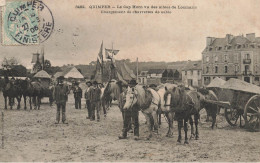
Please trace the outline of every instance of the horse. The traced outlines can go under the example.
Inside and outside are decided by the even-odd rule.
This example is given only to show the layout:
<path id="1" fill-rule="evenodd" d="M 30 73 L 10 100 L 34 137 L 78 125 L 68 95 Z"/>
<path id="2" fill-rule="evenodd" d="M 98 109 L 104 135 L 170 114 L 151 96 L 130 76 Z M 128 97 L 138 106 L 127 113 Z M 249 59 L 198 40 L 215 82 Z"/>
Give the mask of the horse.
<path id="1" fill-rule="evenodd" d="M 29 99 L 30 111 L 32 108 L 32 103 L 31 105 L 32 101 L 33 93 L 33 88 L 31 82 L 31 80 L 30 82 L 27 78 L 26 80 L 21 80 L 20 83 L 22 91 L 22 96 L 24 100 L 24 110 L 28 109 L 27 108 L 27 97 L 29 97 Z"/>
<path id="2" fill-rule="evenodd" d="M 171 90 L 175 87 L 177 87 L 177 85 L 173 84 L 164 84 L 157 87 L 157 92 L 160 96 L 161 104 L 159 108 L 159 126 L 160 124 L 161 113 L 164 114 L 168 124 L 168 131 L 166 135 L 166 137 L 173 137 L 173 121 L 174 113 L 173 109 L 170 108 L 170 100 L 167 100 L 168 96 L 167 97 L 168 93 L 167 92 Z"/>
<path id="3" fill-rule="evenodd" d="M 208 103 L 203 100 L 201 102 L 201 108 L 205 108 L 207 115 L 207 120 L 210 115 L 212 118 L 212 123 L 211 128 L 214 129 L 215 124 L 217 127 L 216 118 L 216 117 L 219 111 L 219 109 L 218 105 L 210 103 Z M 198 92 L 202 94 L 202 95 L 199 96 L 205 96 L 203 97 L 207 100 L 211 100 L 218 101 L 218 99 L 216 95 L 212 90 L 208 90 L 203 88 L 199 88 L 201 89 L 198 89 Z"/>
<path id="4" fill-rule="evenodd" d="M 191 128 L 191 135 L 194 135 L 196 140 L 199 138 L 198 125 L 198 121 L 200 117 L 199 110 L 200 112 L 200 102 L 202 98 L 198 92 L 190 90 L 185 90 L 185 88 L 183 87 L 174 87 L 171 91 L 168 91 L 168 95 L 170 95 L 170 97 L 166 99 L 171 99 L 170 103 L 170 107 L 172 108 L 175 113 L 175 118 L 177 119 L 178 125 L 178 142 L 181 143 L 182 136 L 181 135 L 181 129 L 183 126 L 183 121 L 184 123 L 185 139 L 184 143 L 188 145 L 188 135 L 187 137 L 188 125 L 187 127 L 188 120 L 190 120 Z M 195 122 L 195 126 L 196 130 L 194 134 L 193 121 L 191 117 L 193 114 L 194 116 Z"/>
<path id="5" fill-rule="evenodd" d="M 38 110 L 40 109 L 41 99 L 43 96 L 43 87 L 40 82 L 36 81 L 32 81 L 31 83 L 32 91 L 32 95 L 31 93 L 32 97 L 32 100 L 34 105 L 34 109 L 38 109 Z"/>
<path id="6" fill-rule="evenodd" d="M 158 110 L 161 100 L 160 102 L 160 97 L 158 93 L 154 90 L 150 88 L 145 89 L 143 86 L 137 85 L 131 89 L 129 86 L 126 95 L 126 101 L 124 105 L 124 109 L 129 109 L 133 107 L 133 106 L 137 106 L 138 109 L 141 110 L 145 117 L 147 122 L 148 132 L 148 134 L 146 138 L 148 141 L 152 136 L 152 130 L 154 127 L 154 130 L 157 134 L 158 132 Z"/>
<path id="7" fill-rule="evenodd" d="M 5 82 L 3 86 L 3 94 L 5 102 L 5 109 L 7 109 L 7 97 L 9 100 L 9 105 L 11 110 L 14 104 L 14 99 L 16 98 L 18 103 L 17 107 L 18 111 L 20 109 L 21 93 L 21 87 L 19 85 L 19 81 L 17 80 L 10 80 L 10 82 L 8 78 L 9 77 L 5 78 Z"/>

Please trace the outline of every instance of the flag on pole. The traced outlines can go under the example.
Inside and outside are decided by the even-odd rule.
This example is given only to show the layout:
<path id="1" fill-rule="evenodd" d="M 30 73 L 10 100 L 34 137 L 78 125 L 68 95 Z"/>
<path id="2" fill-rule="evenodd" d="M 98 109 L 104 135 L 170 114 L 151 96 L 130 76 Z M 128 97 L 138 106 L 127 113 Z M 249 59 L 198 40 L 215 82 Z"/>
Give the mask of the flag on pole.
<path id="1" fill-rule="evenodd" d="M 98 54 L 98 58 L 97 58 L 99 63 L 100 63 L 101 66 L 103 62 L 103 40 L 102 42 L 99 53 Z"/>
<path id="2" fill-rule="evenodd" d="M 120 50 L 106 49 L 105 50 L 106 58 L 108 59 L 112 59 L 114 54 L 115 56 L 119 51 Z"/>

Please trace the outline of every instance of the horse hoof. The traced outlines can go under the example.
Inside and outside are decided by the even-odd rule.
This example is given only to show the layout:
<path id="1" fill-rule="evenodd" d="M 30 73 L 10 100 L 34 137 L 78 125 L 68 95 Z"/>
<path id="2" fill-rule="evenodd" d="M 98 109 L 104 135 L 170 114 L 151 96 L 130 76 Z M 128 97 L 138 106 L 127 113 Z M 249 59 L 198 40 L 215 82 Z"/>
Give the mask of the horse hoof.
<path id="1" fill-rule="evenodd" d="M 180 143 L 181 143 L 181 139 L 178 139 L 177 142 Z"/>
<path id="2" fill-rule="evenodd" d="M 199 136 L 197 136 L 196 135 L 195 140 L 198 140 L 199 138 Z"/>
<path id="3" fill-rule="evenodd" d="M 185 139 L 184 144 L 189 144 L 188 140 L 186 140 Z"/>

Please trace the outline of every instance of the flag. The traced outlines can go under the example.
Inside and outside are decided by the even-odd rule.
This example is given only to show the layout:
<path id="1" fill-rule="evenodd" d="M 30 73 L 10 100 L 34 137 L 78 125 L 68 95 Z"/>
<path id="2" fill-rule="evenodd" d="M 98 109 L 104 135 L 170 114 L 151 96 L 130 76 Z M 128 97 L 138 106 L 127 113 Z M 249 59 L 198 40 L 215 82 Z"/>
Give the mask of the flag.
<path id="1" fill-rule="evenodd" d="M 99 63 L 100 63 L 101 66 L 103 62 L 103 40 L 102 42 L 99 53 L 98 54 L 98 58 L 97 58 Z"/>
<path id="2" fill-rule="evenodd" d="M 119 51 L 120 50 L 106 49 L 105 50 L 106 58 L 108 59 L 112 59 L 114 54 L 115 56 Z"/>

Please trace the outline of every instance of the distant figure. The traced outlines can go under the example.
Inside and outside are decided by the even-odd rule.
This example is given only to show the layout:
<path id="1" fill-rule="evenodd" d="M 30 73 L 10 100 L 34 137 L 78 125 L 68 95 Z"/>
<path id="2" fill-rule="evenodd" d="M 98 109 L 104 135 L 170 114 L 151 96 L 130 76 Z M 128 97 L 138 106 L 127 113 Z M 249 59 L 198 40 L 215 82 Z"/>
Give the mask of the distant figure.
<path id="1" fill-rule="evenodd" d="M 93 87 L 92 88 L 92 84 L 89 80 L 87 83 L 86 81 L 87 88 L 85 92 L 86 105 L 88 112 L 88 117 L 87 115 L 86 119 L 90 119 L 90 118 L 92 114 L 91 115 L 91 110 L 90 95 L 90 91 Z"/>
<path id="2" fill-rule="evenodd" d="M 81 102 L 82 94 L 82 90 L 79 86 L 79 83 L 77 82 L 75 82 L 75 86 L 73 91 L 74 95 L 75 103 L 75 108 L 77 109 L 81 109 Z"/>
<path id="3" fill-rule="evenodd" d="M 98 82 L 94 81 L 93 83 L 93 87 L 90 91 L 90 95 L 91 111 L 91 115 L 92 115 L 90 120 L 93 121 L 95 120 L 95 110 L 97 115 L 97 120 L 99 123 L 100 119 L 100 110 L 101 100 L 100 95 L 101 97 L 101 91 L 99 87 L 98 86 Z"/>
<path id="4" fill-rule="evenodd" d="M 63 83 L 64 82 L 64 78 L 65 77 L 61 76 L 58 78 L 58 82 L 57 86 L 54 87 L 53 95 L 54 99 L 55 102 L 56 100 L 57 108 L 56 120 L 55 124 L 58 124 L 60 120 L 60 111 L 62 108 L 62 121 L 64 124 L 68 124 L 66 120 L 66 103 L 68 98 L 69 90 L 68 86 Z"/>

